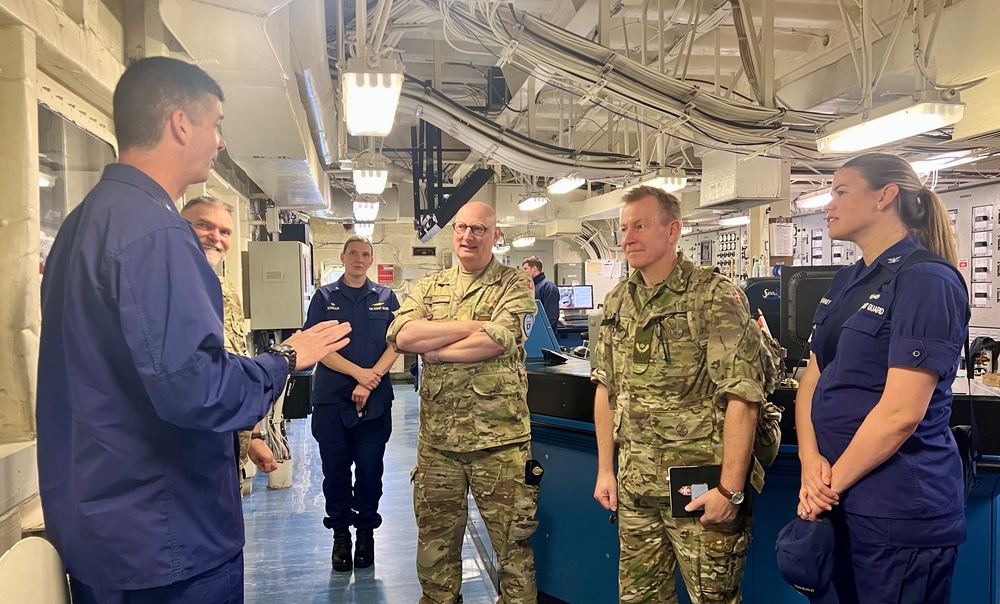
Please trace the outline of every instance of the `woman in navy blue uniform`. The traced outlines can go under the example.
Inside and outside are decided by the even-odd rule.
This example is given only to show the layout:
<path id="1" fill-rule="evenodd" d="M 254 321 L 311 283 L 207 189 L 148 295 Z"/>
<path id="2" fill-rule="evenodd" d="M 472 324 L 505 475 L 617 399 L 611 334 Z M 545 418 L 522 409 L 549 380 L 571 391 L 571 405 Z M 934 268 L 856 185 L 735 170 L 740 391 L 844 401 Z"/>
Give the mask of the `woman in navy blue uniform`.
<path id="1" fill-rule="evenodd" d="M 377 505 L 382 494 L 383 457 L 391 431 L 392 386 L 388 379 L 382 379 L 398 356 L 386 343 L 386 331 L 399 307 L 396 296 L 390 289 L 370 281 L 366 275 L 373 262 L 373 247 L 368 239 L 352 235 L 346 241 L 340 258 L 346 268 L 343 277 L 330 285 L 321 287 L 312 298 L 305 327 L 336 317 L 354 325 L 351 343 L 336 353 L 330 354 L 317 366 L 311 394 L 313 435 L 318 442 L 324 475 L 323 488 L 326 504 L 324 526 L 334 530 L 332 567 L 338 571 L 370 567 L 374 562 L 374 530 L 382 524 Z M 355 526 L 357 542 L 352 560 L 351 526 Z M 354 467 L 354 482 L 352 486 L 352 463 Z"/>
<path id="2" fill-rule="evenodd" d="M 863 251 L 863 260 L 840 270 L 816 312 L 810 359 L 796 397 L 796 422 L 802 477 L 797 514 L 812 521 L 822 514 L 833 522 L 837 537 L 833 582 L 841 603 L 948 603 L 958 547 L 966 538 L 962 465 L 949 425 L 952 401 L 951 386 L 968 333 L 969 308 L 966 288 L 953 268 L 958 254 L 946 210 L 936 194 L 924 187 L 908 162 L 891 154 L 869 153 L 848 161 L 834 175 L 831 202 L 824 207 L 831 239 L 855 242 Z M 907 265 L 910 254 L 925 248 L 941 257 Z M 873 294 L 870 289 L 877 282 L 885 283 Z"/>

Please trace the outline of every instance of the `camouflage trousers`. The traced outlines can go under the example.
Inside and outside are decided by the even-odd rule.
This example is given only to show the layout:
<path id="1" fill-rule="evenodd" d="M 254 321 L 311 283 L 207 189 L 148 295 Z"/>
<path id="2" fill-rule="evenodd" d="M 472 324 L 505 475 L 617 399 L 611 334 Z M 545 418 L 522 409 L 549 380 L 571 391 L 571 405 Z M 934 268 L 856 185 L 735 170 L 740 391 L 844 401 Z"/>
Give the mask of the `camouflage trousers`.
<path id="1" fill-rule="evenodd" d="M 675 591 L 675 570 L 679 567 L 692 604 L 711 603 L 738 604 L 741 600 L 740 584 L 744 574 L 753 518 L 741 516 L 731 523 L 703 527 L 698 518 L 673 518 L 670 513 L 669 497 L 639 497 L 619 488 L 618 522 L 621 551 L 619 566 L 619 590 L 621 603 L 678 603 Z"/>
<path id="2" fill-rule="evenodd" d="M 525 442 L 465 453 L 450 452 L 419 444 L 414 472 L 414 508 L 418 530 L 417 573 L 423 592 L 420 604 L 453 604 L 460 594 L 462 577 L 462 547 L 468 512 L 467 496 L 470 490 L 485 524 L 497 559 L 501 604 L 529 604 L 537 601 L 534 559 L 530 539 L 537 526 L 535 516 L 539 487 L 525 484 L 525 464 L 530 458 L 530 442 Z"/>

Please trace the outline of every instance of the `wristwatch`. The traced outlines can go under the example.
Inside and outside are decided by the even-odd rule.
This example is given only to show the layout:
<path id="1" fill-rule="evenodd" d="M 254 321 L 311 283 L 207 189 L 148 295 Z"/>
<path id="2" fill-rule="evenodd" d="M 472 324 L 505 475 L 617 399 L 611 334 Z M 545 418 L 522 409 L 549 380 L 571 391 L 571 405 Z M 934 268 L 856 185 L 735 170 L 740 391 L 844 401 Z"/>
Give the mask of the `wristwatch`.
<path id="1" fill-rule="evenodd" d="M 261 440 L 265 440 L 265 438 L 262 432 L 251 432 L 251 440 L 257 439 Z"/>
<path id="2" fill-rule="evenodd" d="M 738 505 L 742 504 L 745 498 L 744 492 L 740 491 L 735 492 L 731 492 L 726 489 L 720 484 L 717 486 L 717 490 L 733 505 Z"/>
<path id="3" fill-rule="evenodd" d="M 290 345 L 284 344 L 275 344 L 267 348 L 266 352 L 274 355 L 283 357 L 288 361 L 289 371 L 294 371 L 296 368 L 296 351 Z"/>

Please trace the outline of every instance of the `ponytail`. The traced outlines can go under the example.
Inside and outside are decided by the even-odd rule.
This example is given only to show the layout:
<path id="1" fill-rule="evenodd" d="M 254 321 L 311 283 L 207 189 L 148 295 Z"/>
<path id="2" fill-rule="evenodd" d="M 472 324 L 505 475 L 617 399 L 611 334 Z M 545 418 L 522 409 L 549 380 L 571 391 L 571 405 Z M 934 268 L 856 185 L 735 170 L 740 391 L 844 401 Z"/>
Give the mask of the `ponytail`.
<path id="1" fill-rule="evenodd" d="M 913 204 L 919 207 L 922 220 L 912 223 L 907 218 L 907 211 L 900 204 L 900 214 L 904 222 L 918 237 L 921 243 L 929 250 L 945 258 L 949 263 L 957 268 L 957 244 L 945 206 L 939 196 L 932 190 L 925 188 L 921 188 L 914 197 Z"/>

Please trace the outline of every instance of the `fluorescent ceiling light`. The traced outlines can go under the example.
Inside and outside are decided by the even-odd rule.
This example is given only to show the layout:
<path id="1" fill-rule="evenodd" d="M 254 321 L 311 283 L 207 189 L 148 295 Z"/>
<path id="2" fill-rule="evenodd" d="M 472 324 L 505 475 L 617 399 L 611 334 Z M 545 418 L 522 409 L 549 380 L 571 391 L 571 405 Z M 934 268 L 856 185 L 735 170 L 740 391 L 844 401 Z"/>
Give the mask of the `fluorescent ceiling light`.
<path id="1" fill-rule="evenodd" d="M 56 183 L 56 179 L 54 175 L 47 170 L 40 168 L 39 171 L 37 181 L 39 187 L 44 188 L 53 188 Z"/>
<path id="2" fill-rule="evenodd" d="M 726 227 L 741 226 L 748 225 L 750 222 L 750 217 L 746 215 L 739 215 L 737 216 L 732 216 L 721 218 L 718 220 L 720 226 Z"/>
<path id="3" fill-rule="evenodd" d="M 823 207 L 832 201 L 832 193 L 828 190 L 823 190 L 802 194 L 796 200 L 796 207 L 799 209 L 815 209 Z"/>
<path id="4" fill-rule="evenodd" d="M 548 203 L 549 199 L 543 195 L 537 194 L 532 194 L 523 200 L 518 204 L 518 208 L 523 211 L 531 211 L 539 208 Z"/>
<path id="5" fill-rule="evenodd" d="M 871 110 L 832 122 L 825 127 L 828 134 L 817 139 L 817 149 L 822 153 L 850 153 L 872 148 L 954 124 L 963 118 L 964 104 L 945 102 L 921 95 L 915 100 L 909 97 Z"/>
<path id="6" fill-rule="evenodd" d="M 683 226 L 681 230 L 681 235 L 683 236 L 688 235 L 693 233 L 693 227 L 689 226 Z"/>
<path id="7" fill-rule="evenodd" d="M 367 150 L 355 157 L 352 173 L 353 182 L 357 193 L 365 195 L 378 195 L 382 194 L 386 186 L 388 176 L 387 161 L 383 156 L 371 150 Z"/>
<path id="8" fill-rule="evenodd" d="M 686 187 L 687 183 L 686 173 L 683 170 L 675 168 L 664 168 L 640 178 L 624 189 L 627 190 L 641 185 L 650 186 L 661 189 L 669 193 L 677 191 Z"/>
<path id="9" fill-rule="evenodd" d="M 379 59 L 369 62 L 366 53 L 362 53 L 348 61 L 347 69 L 341 75 L 342 91 L 346 124 L 349 133 L 355 136 L 387 136 L 392 128 L 403 81 L 403 73 L 396 61 L 389 59 Z"/>
<path id="10" fill-rule="evenodd" d="M 386 186 L 388 175 L 388 170 L 378 170 L 355 168 L 352 172 L 353 181 L 357 193 L 365 195 L 379 195 L 383 193 Z"/>
<path id="11" fill-rule="evenodd" d="M 362 201 L 353 201 L 353 215 L 356 222 L 374 222 L 377 217 L 380 203 L 376 201 Z"/>
<path id="12" fill-rule="evenodd" d="M 989 157 L 989 152 L 985 152 L 980 150 L 965 150 L 953 152 L 945 153 L 923 160 L 910 162 L 913 168 L 920 175 L 925 175 L 935 171 L 974 162 Z"/>
<path id="13" fill-rule="evenodd" d="M 577 176 L 575 172 L 556 180 L 548 185 L 547 190 L 550 194 L 563 194 L 578 188 L 586 183 L 586 179 Z"/>
<path id="14" fill-rule="evenodd" d="M 529 233 L 524 233 L 515 238 L 511 243 L 514 247 L 522 248 L 520 247 L 526 247 L 534 244 L 537 238 Z"/>
<path id="15" fill-rule="evenodd" d="M 354 231 L 356 235 L 367 238 L 371 238 L 374 232 L 374 222 L 354 222 Z"/>

